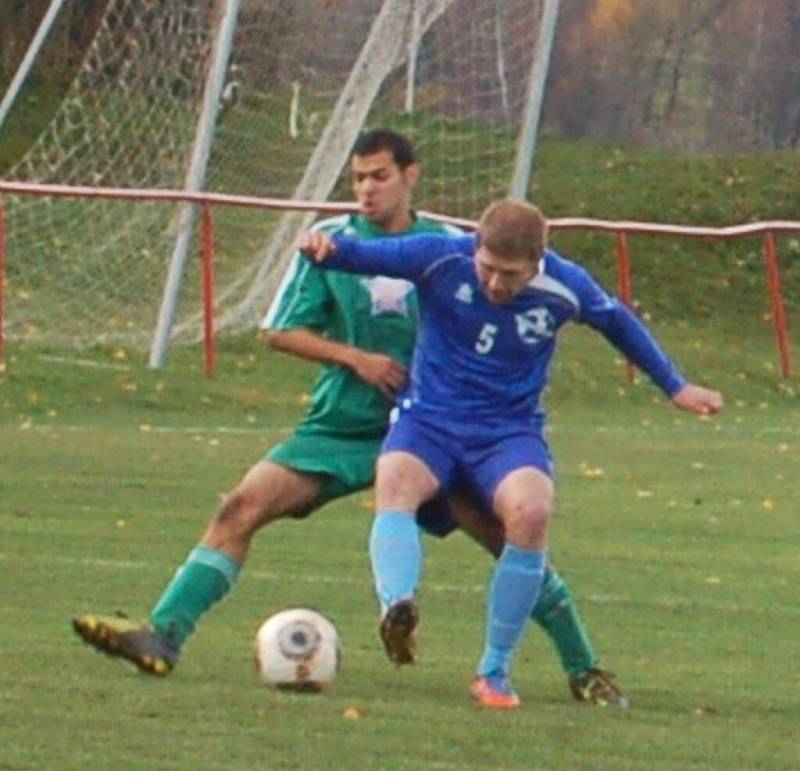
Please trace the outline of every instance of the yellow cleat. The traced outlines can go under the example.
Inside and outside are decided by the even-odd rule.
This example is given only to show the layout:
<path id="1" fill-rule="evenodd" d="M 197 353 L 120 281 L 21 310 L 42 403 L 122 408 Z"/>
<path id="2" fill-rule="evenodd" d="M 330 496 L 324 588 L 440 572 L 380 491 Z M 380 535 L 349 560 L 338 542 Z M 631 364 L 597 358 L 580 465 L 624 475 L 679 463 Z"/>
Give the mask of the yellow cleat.
<path id="1" fill-rule="evenodd" d="M 73 618 L 72 626 L 83 641 L 109 656 L 127 659 L 140 670 L 153 676 L 167 676 L 178 662 L 179 650 L 158 634 L 147 624 L 136 624 L 121 616 L 107 616 L 87 614 Z"/>
<path id="2" fill-rule="evenodd" d="M 573 696 L 576 700 L 603 707 L 610 706 L 623 710 L 628 709 L 631 705 L 630 701 L 613 681 L 614 674 L 598 667 L 594 667 L 579 675 L 571 675 L 569 679 L 569 686 Z"/>

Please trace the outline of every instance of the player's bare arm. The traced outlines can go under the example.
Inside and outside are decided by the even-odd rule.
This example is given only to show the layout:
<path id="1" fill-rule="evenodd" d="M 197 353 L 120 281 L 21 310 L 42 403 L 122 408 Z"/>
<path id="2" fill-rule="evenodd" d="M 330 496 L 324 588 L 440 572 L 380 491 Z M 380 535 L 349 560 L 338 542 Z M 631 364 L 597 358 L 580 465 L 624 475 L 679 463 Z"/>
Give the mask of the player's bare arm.
<path id="1" fill-rule="evenodd" d="M 687 382 L 677 393 L 672 396 L 672 402 L 679 408 L 701 415 L 711 415 L 720 412 L 723 407 L 723 398 L 720 392 Z"/>
<path id="2" fill-rule="evenodd" d="M 370 352 L 357 347 L 327 338 L 308 329 L 298 328 L 289 330 L 270 330 L 264 333 L 267 343 L 273 348 L 309 360 L 346 367 L 364 381 L 380 390 L 389 399 L 393 399 L 398 391 L 405 383 L 408 371 L 405 366 L 391 357 L 381 353 Z"/>

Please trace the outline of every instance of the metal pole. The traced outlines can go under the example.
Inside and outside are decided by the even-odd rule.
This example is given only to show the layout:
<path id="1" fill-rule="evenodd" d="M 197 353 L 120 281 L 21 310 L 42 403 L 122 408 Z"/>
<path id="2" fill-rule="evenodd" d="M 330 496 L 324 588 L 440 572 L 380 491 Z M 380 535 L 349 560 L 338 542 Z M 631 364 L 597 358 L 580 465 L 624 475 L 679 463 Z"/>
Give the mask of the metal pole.
<path id="1" fill-rule="evenodd" d="M 0 126 L 1 128 L 38 55 L 49 32 L 65 0 L 52 0 L 50 5 L 34 36 L 22 61 L 0 105 Z"/>
<path id="2" fill-rule="evenodd" d="M 631 269 L 630 254 L 628 246 L 627 234 L 623 231 L 618 231 L 616 239 L 618 285 L 618 293 L 620 298 L 629 308 L 633 308 Z M 635 367 L 630 361 L 626 361 L 626 372 L 628 381 L 633 382 L 635 375 Z"/>
<path id="3" fill-rule="evenodd" d="M 411 115 L 414 111 L 418 54 L 421 40 L 420 30 L 421 26 L 421 10 L 418 0 L 412 0 L 413 8 L 412 26 L 408 46 L 408 56 L 406 72 L 406 84 L 405 103 L 404 107 L 406 115 Z"/>
<path id="4" fill-rule="evenodd" d="M 215 373 L 216 354 L 215 350 L 214 329 L 214 267 L 215 245 L 214 225 L 211 205 L 204 205 L 202 213 L 201 224 L 202 248 L 202 302 L 204 321 L 203 325 L 204 331 L 205 370 L 207 377 L 213 377 Z"/>
<path id="5" fill-rule="evenodd" d="M 205 176 L 220 100 L 233 42 L 241 0 L 227 0 L 225 9 L 221 19 L 205 86 L 201 113 L 197 126 L 192 156 L 184 187 L 188 191 L 197 191 L 201 189 Z M 154 369 L 162 368 L 166 357 L 169 337 L 177 310 L 179 296 L 186 259 L 196 218 L 196 207 L 192 204 L 185 204 L 181 210 L 176 240 L 164 288 L 161 305 L 150 353 L 149 366 Z"/>
<path id="6" fill-rule="evenodd" d="M 782 295 L 780 270 L 774 233 L 770 231 L 764 234 L 763 241 L 763 253 L 766 267 L 768 287 L 770 298 L 772 320 L 779 352 L 782 377 L 786 379 L 790 378 L 792 372 L 788 324 Z"/>
<path id="7" fill-rule="evenodd" d="M 5 371 L 5 335 L 4 331 L 5 311 L 5 280 L 6 258 L 6 237 L 5 214 L 5 205 L 2 197 L 0 197 L 0 376 Z"/>
<path id="8" fill-rule="evenodd" d="M 554 40 L 560 0 L 544 0 L 544 5 L 538 38 L 528 81 L 528 93 L 522 125 L 518 142 L 515 166 L 509 192 L 512 198 L 525 199 L 528 191 L 549 63 Z"/>

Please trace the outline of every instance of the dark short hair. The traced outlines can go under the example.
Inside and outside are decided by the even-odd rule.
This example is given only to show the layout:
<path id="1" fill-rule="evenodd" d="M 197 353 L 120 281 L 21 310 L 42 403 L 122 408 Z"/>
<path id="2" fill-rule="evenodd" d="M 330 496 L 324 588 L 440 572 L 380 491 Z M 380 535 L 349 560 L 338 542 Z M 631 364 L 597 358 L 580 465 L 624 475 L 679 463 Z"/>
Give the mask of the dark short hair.
<path id="1" fill-rule="evenodd" d="M 387 151 L 391 153 L 394 161 L 401 170 L 418 161 L 411 141 L 403 135 L 391 129 L 385 128 L 375 128 L 361 133 L 353 146 L 351 154 L 359 156 L 371 155 L 383 151 Z"/>
<path id="2" fill-rule="evenodd" d="M 526 257 L 533 261 L 538 261 L 543 255 L 547 240 L 547 222 L 541 211 L 535 205 L 522 201 L 506 199 L 494 203 L 487 207 L 481 216 L 478 227 L 478 237 L 481 244 L 491 253 L 504 257 Z"/>

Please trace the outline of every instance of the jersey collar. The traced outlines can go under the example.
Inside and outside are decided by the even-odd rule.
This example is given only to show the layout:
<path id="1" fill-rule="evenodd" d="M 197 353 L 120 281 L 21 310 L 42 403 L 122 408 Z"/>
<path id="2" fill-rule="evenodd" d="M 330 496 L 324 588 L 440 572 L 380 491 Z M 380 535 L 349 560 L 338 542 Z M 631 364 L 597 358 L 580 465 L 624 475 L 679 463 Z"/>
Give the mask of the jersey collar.
<path id="1" fill-rule="evenodd" d="M 397 233 L 387 233 L 375 225 L 369 220 L 361 214 L 352 214 L 351 224 L 360 235 L 373 238 L 380 237 L 389 237 L 406 235 L 415 232 L 418 222 L 418 216 L 416 210 L 410 209 L 409 212 L 413 223 L 405 230 Z"/>

